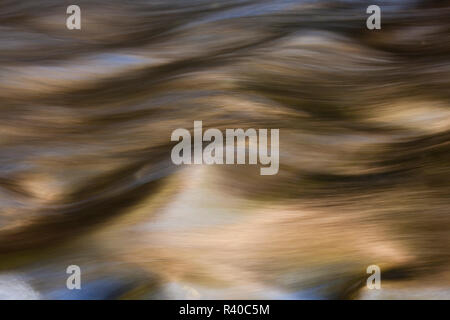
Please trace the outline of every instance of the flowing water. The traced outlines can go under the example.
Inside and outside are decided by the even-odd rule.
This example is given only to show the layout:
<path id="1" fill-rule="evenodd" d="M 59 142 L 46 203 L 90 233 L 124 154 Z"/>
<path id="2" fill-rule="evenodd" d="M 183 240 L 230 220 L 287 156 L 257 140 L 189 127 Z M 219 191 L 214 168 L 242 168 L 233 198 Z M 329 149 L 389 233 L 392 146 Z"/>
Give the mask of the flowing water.
<path id="1" fill-rule="evenodd" d="M 317 299 L 350 298 L 450 298 L 449 252 L 450 244 L 450 111 L 449 107 L 450 7 L 448 1 L 382 1 L 381 30 L 366 29 L 368 1 L 213 0 L 89 0 L 76 1 L 81 10 L 81 30 L 66 29 L 66 9 L 73 1 L 0 0 L 0 298 L 43 299 L 199 299 L 206 298 Z M 195 119 L 203 121 L 203 128 L 280 128 L 280 167 L 277 176 L 260 176 L 258 167 L 246 165 L 207 165 L 175 166 L 171 160 L 171 132 L 179 127 L 192 130 Z M 366 290 L 367 266 L 376 264 L 382 269 L 382 290 Z M 67 290 L 67 266 L 80 266 L 82 290 Z"/>

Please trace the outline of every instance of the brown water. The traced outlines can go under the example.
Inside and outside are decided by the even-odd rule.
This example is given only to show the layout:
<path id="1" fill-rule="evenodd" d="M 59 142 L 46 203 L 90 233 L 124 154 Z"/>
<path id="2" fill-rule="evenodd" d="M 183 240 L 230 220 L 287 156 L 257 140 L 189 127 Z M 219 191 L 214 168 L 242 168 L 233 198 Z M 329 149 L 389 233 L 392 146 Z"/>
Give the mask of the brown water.
<path id="1" fill-rule="evenodd" d="M 368 1 L 76 1 L 81 8 L 82 30 L 68 30 L 65 25 L 67 1 L 4 1 L 0 2 L 0 298 L 239 298 L 297 299 L 342 298 L 449 298 L 450 199 L 449 20 L 448 1 L 383 1 L 381 30 L 370 31 L 366 27 Z M 204 128 L 280 128 L 280 170 L 276 176 L 260 176 L 256 166 L 174 166 L 171 161 L 171 132 L 178 128 L 193 129 L 193 120 L 202 120 Z M 366 290 L 366 268 L 373 264 L 381 266 L 383 290 Z M 66 290 L 68 265 L 79 265 L 82 271 L 82 290 Z"/>

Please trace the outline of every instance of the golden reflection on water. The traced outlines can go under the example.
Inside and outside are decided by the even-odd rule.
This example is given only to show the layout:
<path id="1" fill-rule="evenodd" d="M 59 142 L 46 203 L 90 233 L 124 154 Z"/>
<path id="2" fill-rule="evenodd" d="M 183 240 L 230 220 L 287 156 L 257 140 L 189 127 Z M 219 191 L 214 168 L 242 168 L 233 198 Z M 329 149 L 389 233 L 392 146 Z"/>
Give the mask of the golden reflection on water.
<path id="1" fill-rule="evenodd" d="M 449 79 L 449 7 L 438 1 L 387 1 L 382 7 L 382 30 L 366 30 L 366 1 L 200 1 L 77 1 L 82 11 L 82 30 L 67 30 L 64 23 L 66 4 L 59 1 L 27 1 L 1 1 L 0 7 L 0 298 L 49 299 L 250 299 L 331 299 L 335 298 L 394 299 L 449 298 L 449 180 Z M 204 128 L 280 128 L 280 167 L 278 175 L 262 177 L 254 166 L 174 166 L 170 160 L 172 131 L 178 128 L 192 129 L 194 120 L 202 120 Z M 83 290 L 66 290 L 68 265 L 81 266 Z M 379 265 L 382 273 L 382 290 L 366 289 L 367 266 Z"/>

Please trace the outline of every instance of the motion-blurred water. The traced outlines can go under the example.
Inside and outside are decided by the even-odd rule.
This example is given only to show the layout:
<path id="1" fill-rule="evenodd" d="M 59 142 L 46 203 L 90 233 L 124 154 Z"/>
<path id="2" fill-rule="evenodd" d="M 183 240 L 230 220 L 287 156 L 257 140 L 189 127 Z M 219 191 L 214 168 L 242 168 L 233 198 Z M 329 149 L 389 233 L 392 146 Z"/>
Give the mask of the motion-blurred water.
<path id="1" fill-rule="evenodd" d="M 73 1 L 2 0 L 0 10 L 0 298 L 39 299 L 161 299 L 248 298 L 277 299 L 390 298 L 449 299 L 450 191 L 449 1 L 381 1 L 381 30 L 366 29 L 367 8 L 373 1 L 211 0 L 156 1 L 80 0 L 82 30 L 66 29 L 66 9 Z M 204 128 L 280 128 L 280 170 L 276 176 L 260 176 L 258 167 L 244 165 L 176 166 L 171 163 L 171 132 L 178 128 L 193 129 L 193 120 L 202 120 Z M 366 289 L 366 268 L 376 263 L 382 271 L 382 291 Z M 82 290 L 66 289 L 66 267 L 77 264 L 82 270 Z"/>

